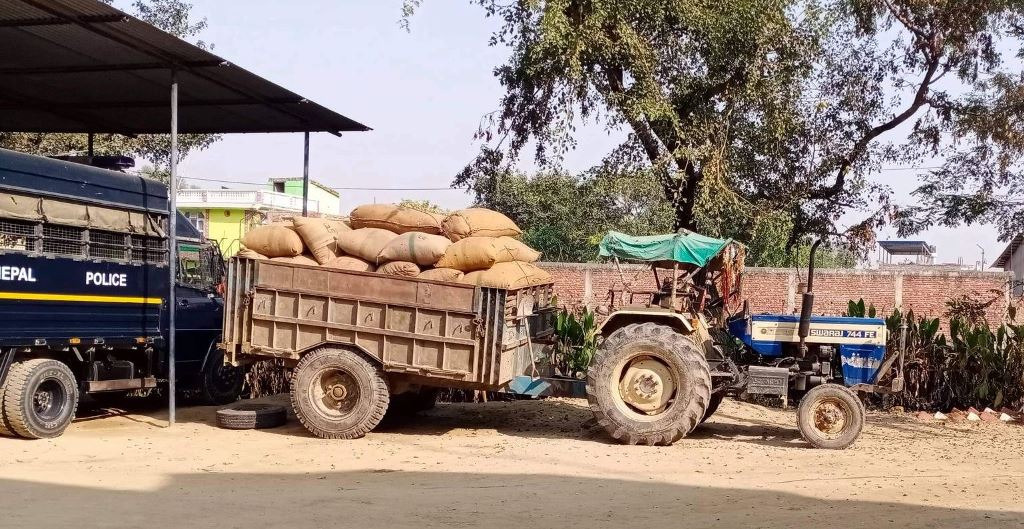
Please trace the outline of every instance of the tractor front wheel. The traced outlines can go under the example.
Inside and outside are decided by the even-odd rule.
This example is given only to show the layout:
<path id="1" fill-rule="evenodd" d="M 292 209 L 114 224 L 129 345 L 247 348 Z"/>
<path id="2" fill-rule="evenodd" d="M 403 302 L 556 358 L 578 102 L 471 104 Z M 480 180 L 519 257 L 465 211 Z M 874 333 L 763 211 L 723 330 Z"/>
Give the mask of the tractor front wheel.
<path id="1" fill-rule="evenodd" d="M 824 384 L 813 388 L 801 398 L 797 411 L 797 422 L 800 433 L 805 440 L 817 448 L 834 449 L 844 449 L 852 445 L 862 432 L 865 422 L 865 412 L 862 404 L 854 392 L 843 386 L 835 384 Z"/>
<path id="2" fill-rule="evenodd" d="M 589 404 L 599 424 L 614 438 L 626 444 L 669 445 L 688 434 L 699 424 L 709 406 L 711 386 L 710 372 L 702 349 L 690 338 L 666 326 L 653 323 L 631 324 L 615 331 L 603 342 L 588 371 L 587 390 Z"/>

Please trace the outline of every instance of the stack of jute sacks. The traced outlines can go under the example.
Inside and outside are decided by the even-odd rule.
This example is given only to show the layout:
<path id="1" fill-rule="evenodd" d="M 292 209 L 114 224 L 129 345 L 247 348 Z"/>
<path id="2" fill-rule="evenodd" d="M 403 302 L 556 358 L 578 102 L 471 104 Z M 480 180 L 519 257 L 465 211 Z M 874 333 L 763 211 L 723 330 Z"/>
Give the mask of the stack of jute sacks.
<path id="1" fill-rule="evenodd" d="M 446 215 L 390 204 L 371 204 L 358 207 L 352 211 L 348 223 L 320 218 L 295 217 L 290 224 L 281 223 L 258 227 L 248 232 L 242 240 L 244 248 L 238 256 L 342 269 L 509 289 L 516 289 L 550 282 L 549 274 L 534 264 L 541 255 L 517 239 L 522 231 L 506 215 L 483 208 L 469 208 Z"/>

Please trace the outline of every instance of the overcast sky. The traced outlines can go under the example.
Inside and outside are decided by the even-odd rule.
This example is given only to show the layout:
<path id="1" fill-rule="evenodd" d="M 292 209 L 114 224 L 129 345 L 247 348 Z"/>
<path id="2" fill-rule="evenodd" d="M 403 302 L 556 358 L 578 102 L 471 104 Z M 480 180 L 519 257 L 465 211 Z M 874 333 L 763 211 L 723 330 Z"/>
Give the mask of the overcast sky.
<path id="1" fill-rule="evenodd" d="M 446 189 L 454 176 L 479 150 L 472 137 L 484 115 L 496 109 L 502 92 L 491 71 L 506 58 L 505 49 L 486 46 L 494 24 L 466 0 L 427 0 L 413 18 L 410 33 L 400 28 L 401 0 L 360 1 L 312 0 L 285 3 L 278 0 L 192 0 L 196 17 L 206 17 L 209 25 L 201 39 L 214 44 L 216 54 L 374 129 L 370 132 L 345 134 L 342 138 L 315 133 L 311 145 L 311 177 L 334 187 L 385 188 L 433 188 L 413 191 L 341 191 L 343 212 L 368 201 L 389 202 L 405 198 L 428 199 L 450 209 L 468 204 L 469 197 L 461 191 Z M 298 134 L 228 136 L 204 152 L 193 154 L 181 165 L 182 174 L 188 177 L 264 183 L 271 177 L 302 176 L 302 136 Z M 954 230 L 934 229 L 919 236 L 937 247 L 939 262 L 979 262 L 983 246 L 989 264 L 1003 248 L 990 227 L 976 226 Z M 596 164 L 622 137 L 590 126 L 580 135 L 578 149 L 564 161 L 569 170 L 583 170 Z M 875 177 L 893 187 L 899 202 L 907 202 L 916 183 L 912 171 L 888 171 Z M 238 184 L 190 180 L 201 187 L 251 187 Z M 119 7 L 128 8 L 129 0 L 117 0 Z M 891 233 L 881 233 L 881 240 L 895 236 Z"/>

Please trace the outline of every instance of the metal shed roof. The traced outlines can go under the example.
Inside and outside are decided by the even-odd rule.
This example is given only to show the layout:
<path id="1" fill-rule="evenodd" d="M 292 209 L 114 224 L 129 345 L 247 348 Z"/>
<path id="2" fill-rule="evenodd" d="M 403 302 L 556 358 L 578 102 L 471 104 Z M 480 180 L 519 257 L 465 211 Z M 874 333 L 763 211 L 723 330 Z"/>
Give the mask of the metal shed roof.
<path id="1" fill-rule="evenodd" d="M 912 241 L 890 240 L 888 241 L 878 241 L 879 246 L 891 254 L 896 255 L 931 255 L 935 253 L 935 247 L 930 245 L 924 241 Z"/>
<path id="2" fill-rule="evenodd" d="M 173 36 L 97 0 L 0 0 L 0 132 L 167 133 L 170 121 L 169 90 L 172 69 L 176 74 L 179 85 L 179 131 L 183 133 L 323 132 L 366 131 L 368 127 L 287 90 L 190 43 Z"/>
<path id="3" fill-rule="evenodd" d="M 995 268 L 998 267 L 1007 268 L 1014 253 L 1017 252 L 1022 243 L 1024 243 L 1024 235 L 1018 234 L 1010 240 L 1006 247 L 993 263 L 991 267 Z"/>

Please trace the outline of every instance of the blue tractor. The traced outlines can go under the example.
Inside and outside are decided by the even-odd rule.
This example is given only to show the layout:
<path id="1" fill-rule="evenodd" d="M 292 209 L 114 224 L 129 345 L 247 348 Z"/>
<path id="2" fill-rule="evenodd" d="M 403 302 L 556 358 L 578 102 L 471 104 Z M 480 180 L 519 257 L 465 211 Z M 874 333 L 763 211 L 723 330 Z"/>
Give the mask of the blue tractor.
<path id="1" fill-rule="evenodd" d="M 651 263 L 659 287 L 645 302 L 618 307 L 600 326 L 603 341 L 587 373 L 587 397 L 597 420 L 612 437 L 629 444 L 670 444 L 688 434 L 713 414 L 725 396 L 778 396 L 784 403 L 797 402 L 797 425 L 804 439 L 817 448 L 843 449 L 855 443 L 864 426 L 865 410 L 858 392 L 899 390 L 900 379 L 895 376 L 889 389 L 876 385 L 881 373 L 888 371 L 896 357 L 886 359 L 887 328 L 883 319 L 813 315 L 813 257 L 818 245 L 812 247 L 808 280 L 800 315 L 751 314 L 739 294 L 745 249 L 741 244 L 684 231 L 671 235 L 636 237 L 611 231 L 599 245 L 602 258 Z"/>

